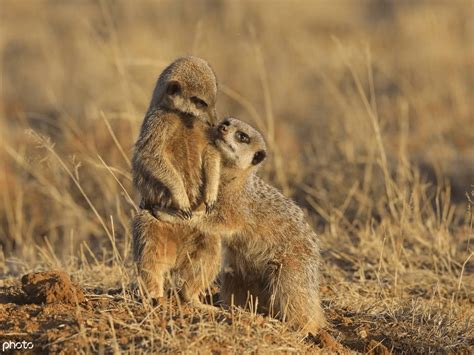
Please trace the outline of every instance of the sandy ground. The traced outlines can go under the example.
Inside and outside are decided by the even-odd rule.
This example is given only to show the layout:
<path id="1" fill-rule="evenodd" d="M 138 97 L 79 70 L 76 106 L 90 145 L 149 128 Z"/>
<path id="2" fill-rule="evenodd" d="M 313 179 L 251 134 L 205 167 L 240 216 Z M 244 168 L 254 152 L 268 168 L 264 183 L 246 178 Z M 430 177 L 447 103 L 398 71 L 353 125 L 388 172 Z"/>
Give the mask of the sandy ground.
<path id="1" fill-rule="evenodd" d="M 227 337 L 218 337 L 213 331 L 203 332 L 195 331 L 192 339 L 201 351 L 213 353 L 225 353 L 234 346 L 233 341 L 239 341 L 240 333 L 251 332 L 253 327 L 272 328 L 273 332 L 265 335 L 259 346 L 261 350 L 284 351 L 327 351 L 347 354 L 351 351 L 368 352 L 375 354 L 390 353 L 384 344 L 384 336 L 375 326 L 368 323 L 361 328 L 360 321 L 354 319 L 355 314 L 349 310 L 341 310 L 327 313 L 334 328 L 302 339 L 301 348 L 295 348 L 289 344 L 286 336 L 280 337 L 279 332 L 286 331 L 284 325 L 277 321 L 262 316 L 236 310 L 225 310 L 217 308 L 215 312 L 203 312 L 169 300 L 151 308 L 144 305 L 131 293 L 125 293 L 121 290 L 83 290 L 79 285 L 72 283 L 68 275 L 58 271 L 26 274 L 12 285 L 0 288 L 0 336 L 3 342 L 32 342 L 35 351 L 61 352 L 78 349 L 89 350 L 94 352 L 131 351 L 147 351 L 157 347 L 162 351 L 173 351 L 178 349 L 162 347 L 158 338 L 160 333 L 179 337 L 180 330 L 193 324 L 198 328 L 200 323 L 211 324 Z M 158 315 L 153 324 L 154 331 L 159 331 L 151 336 L 146 321 L 150 314 Z M 193 345 L 188 343 L 186 351 L 193 351 Z M 237 312 L 239 321 L 234 321 Z M 340 343 L 334 337 L 341 338 Z"/>

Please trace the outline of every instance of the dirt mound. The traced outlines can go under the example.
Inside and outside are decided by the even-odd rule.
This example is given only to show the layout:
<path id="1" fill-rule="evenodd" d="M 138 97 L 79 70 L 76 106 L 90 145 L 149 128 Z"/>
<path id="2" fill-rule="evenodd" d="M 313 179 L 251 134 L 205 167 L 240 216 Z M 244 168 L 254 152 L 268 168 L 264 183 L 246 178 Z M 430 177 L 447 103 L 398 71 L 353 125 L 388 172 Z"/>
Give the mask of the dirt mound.
<path id="1" fill-rule="evenodd" d="M 69 277 L 66 273 L 59 271 L 50 271 L 46 272 L 32 273 L 23 276 L 21 280 L 22 282 L 22 288 L 26 295 L 28 303 L 42 304 L 61 303 L 74 305 L 85 301 L 84 291 L 79 286 L 72 283 Z"/>

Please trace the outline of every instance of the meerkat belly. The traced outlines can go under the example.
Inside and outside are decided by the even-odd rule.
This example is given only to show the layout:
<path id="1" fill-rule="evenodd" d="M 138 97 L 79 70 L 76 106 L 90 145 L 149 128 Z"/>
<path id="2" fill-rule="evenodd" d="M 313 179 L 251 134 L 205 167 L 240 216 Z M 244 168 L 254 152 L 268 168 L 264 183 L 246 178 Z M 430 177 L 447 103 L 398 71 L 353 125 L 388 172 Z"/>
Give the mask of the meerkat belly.
<path id="1" fill-rule="evenodd" d="M 180 134 L 176 135 L 171 146 L 175 147 L 173 152 L 170 154 L 173 166 L 174 166 L 182 177 L 185 189 L 192 205 L 197 204 L 201 196 L 203 180 L 203 153 L 207 143 L 204 132 L 196 128 L 193 130 L 185 130 Z"/>

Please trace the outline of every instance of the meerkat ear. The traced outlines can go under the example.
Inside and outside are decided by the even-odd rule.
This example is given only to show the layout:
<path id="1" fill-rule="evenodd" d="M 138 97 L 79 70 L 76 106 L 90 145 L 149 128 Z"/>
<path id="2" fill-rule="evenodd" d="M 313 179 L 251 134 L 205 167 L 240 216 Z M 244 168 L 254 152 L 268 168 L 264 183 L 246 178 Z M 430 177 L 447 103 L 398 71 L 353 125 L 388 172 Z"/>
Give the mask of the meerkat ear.
<path id="1" fill-rule="evenodd" d="M 260 163 L 265 159 L 266 155 L 266 151 L 262 150 L 260 150 L 254 154 L 254 156 L 252 160 L 252 165 L 256 165 Z"/>
<path id="2" fill-rule="evenodd" d="M 169 81 L 167 85 L 166 92 L 168 95 L 173 96 L 177 95 L 181 93 L 181 86 L 178 81 Z"/>

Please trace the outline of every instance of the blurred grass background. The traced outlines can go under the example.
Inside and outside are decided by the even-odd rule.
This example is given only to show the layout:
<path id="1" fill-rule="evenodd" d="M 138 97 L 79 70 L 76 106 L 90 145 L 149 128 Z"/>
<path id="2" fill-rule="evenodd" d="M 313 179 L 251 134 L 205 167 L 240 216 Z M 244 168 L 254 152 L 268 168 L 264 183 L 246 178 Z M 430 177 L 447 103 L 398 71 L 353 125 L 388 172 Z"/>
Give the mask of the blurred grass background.
<path id="1" fill-rule="evenodd" d="M 372 119 L 377 119 L 388 166 L 392 175 L 401 173 L 399 164 L 419 166 L 426 177 L 439 184 L 449 179 L 456 202 L 466 203 L 473 175 L 474 159 L 472 100 L 473 95 L 473 24 L 469 20 L 474 6 L 471 1 L 399 2 L 364 1 L 360 3 L 349 1 L 249 1 L 245 2 L 219 1 L 143 1 L 134 5 L 124 1 L 87 1 L 75 2 L 41 1 L 2 1 L 0 49 L 2 74 L 0 97 L 2 113 L 2 230 L 8 238 L 1 238 L 4 248 L 46 235 L 55 242 L 73 230 L 84 229 L 74 239 L 86 238 L 94 232 L 94 220 L 76 210 L 83 202 L 68 177 L 31 144 L 24 132 L 27 126 L 51 138 L 62 158 L 72 167 L 79 164 L 77 175 L 101 212 L 107 215 L 128 209 L 113 178 L 101 164 L 97 155 L 122 173 L 123 182 L 130 194 L 128 159 L 157 77 L 162 69 L 177 56 L 192 54 L 204 57 L 213 65 L 220 82 L 219 112 L 222 117 L 232 115 L 252 123 L 265 132 L 274 154 L 267 167 L 268 177 L 287 193 L 294 194 L 306 184 L 314 185 L 325 208 L 334 207 L 339 196 L 346 197 L 360 177 L 357 172 L 373 162 L 375 173 L 379 166 L 380 154 Z M 361 213 L 370 216 L 376 211 L 377 201 L 358 201 L 354 203 L 367 204 Z M 122 156 L 103 120 L 110 124 L 127 157 Z M 365 189 L 379 188 L 385 182 L 377 175 Z M 23 163 L 33 170 L 28 174 Z M 25 216 L 28 223 L 19 222 Z"/>
<path id="2" fill-rule="evenodd" d="M 357 305 L 373 309 L 389 296 L 406 318 L 405 307 L 416 313 L 418 306 L 404 304 L 414 296 L 437 301 L 442 309 L 451 305 L 443 319 L 450 324 L 457 317 L 468 317 L 448 336 L 450 341 L 466 333 L 472 313 L 462 311 L 473 302 L 472 218 L 474 173 L 474 43 L 473 2 L 469 0 L 437 1 L 138 1 L 5 1 L 0 1 L 0 274 L 15 274 L 30 268 L 41 260 L 68 268 L 79 268 L 82 260 L 92 257 L 110 262 L 111 241 L 123 260 L 130 260 L 130 222 L 137 196 L 130 183 L 130 160 L 132 149 L 159 72 L 176 57 L 191 54 L 203 57 L 211 63 L 219 79 L 218 111 L 222 117 L 231 115 L 253 124 L 264 132 L 272 152 L 261 175 L 306 209 L 310 220 L 322 239 L 325 278 L 322 285 L 331 285 L 333 294 L 327 305 Z M 439 330 L 445 323 L 432 326 Z M 425 304 L 419 312 L 426 314 Z"/>

